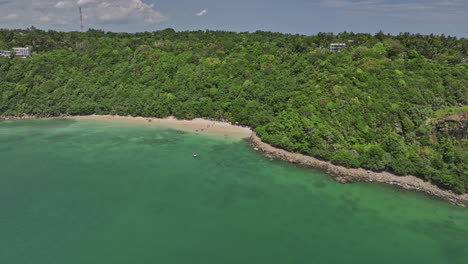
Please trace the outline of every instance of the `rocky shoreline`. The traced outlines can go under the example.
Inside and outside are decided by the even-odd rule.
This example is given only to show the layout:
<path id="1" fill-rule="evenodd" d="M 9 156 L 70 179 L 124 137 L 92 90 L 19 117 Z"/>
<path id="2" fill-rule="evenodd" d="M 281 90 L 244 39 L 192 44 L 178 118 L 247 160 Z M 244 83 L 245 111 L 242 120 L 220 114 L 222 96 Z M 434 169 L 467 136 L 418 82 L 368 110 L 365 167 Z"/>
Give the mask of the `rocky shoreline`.
<path id="1" fill-rule="evenodd" d="M 252 146 L 257 150 L 263 152 L 264 155 L 270 158 L 280 159 L 288 162 L 325 170 L 330 174 L 339 182 L 344 183 L 360 181 L 361 182 L 375 182 L 393 185 L 409 190 L 424 192 L 432 196 L 446 200 L 454 204 L 464 207 L 468 207 L 468 194 L 457 194 L 451 191 L 442 189 L 432 184 L 414 176 L 398 176 L 388 172 L 376 172 L 359 168 L 348 168 L 341 166 L 335 165 L 330 162 L 321 160 L 313 157 L 297 153 L 292 153 L 285 150 L 274 147 L 264 142 L 253 131 L 249 139 Z M 58 118 L 52 116 L 38 115 L 24 115 L 20 116 L 0 116 L 0 120 L 42 119 L 46 118 Z M 71 117 L 74 116 L 62 115 L 57 117 Z"/>
<path id="2" fill-rule="evenodd" d="M 442 189 L 432 184 L 414 176 L 399 176 L 386 172 L 374 172 L 360 168 L 356 169 L 352 168 L 348 168 L 332 164 L 331 162 L 320 160 L 311 156 L 296 153 L 292 153 L 272 146 L 264 142 L 253 132 L 250 141 L 251 145 L 257 150 L 263 152 L 263 154 L 270 158 L 280 159 L 288 162 L 325 170 L 334 177 L 334 179 L 342 183 L 361 181 L 359 182 L 376 182 L 394 185 L 408 190 L 412 190 L 424 192 L 432 196 L 446 200 L 454 204 L 464 207 L 468 207 L 468 194 L 457 194 L 451 191 Z"/>

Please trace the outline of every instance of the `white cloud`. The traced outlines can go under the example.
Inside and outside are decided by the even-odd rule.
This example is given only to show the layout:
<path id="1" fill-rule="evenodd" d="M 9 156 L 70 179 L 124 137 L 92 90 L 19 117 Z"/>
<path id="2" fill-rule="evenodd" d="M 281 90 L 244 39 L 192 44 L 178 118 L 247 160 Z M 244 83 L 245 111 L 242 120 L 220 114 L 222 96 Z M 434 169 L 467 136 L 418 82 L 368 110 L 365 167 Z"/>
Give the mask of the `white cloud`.
<path id="1" fill-rule="evenodd" d="M 130 22 L 137 23 L 158 23 L 167 19 L 160 11 L 155 10 L 154 5 L 145 3 L 141 0 L 111 0 L 113 1 L 105 0 L 80 0 L 76 3 L 79 3 L 83 6 L 83 10 L 86 14 L 87 18 L 93 21 L 109 23 L 126 23 Z"/>
<path id="2" fill-rule="evenodd" d="M 464 0 L 448 0 L 444 1 L 430 0 L 416 0 L 408 1 L 378 0 L 322 0 L 322 3 L 326 6 L 336 8 L 356 9 L 367 10 L 372 10 L 388 8 L 388 9 L 406 11 L 417 10 L 434 9 L 442 7 L 453 7 L 468 6 L 468 1 Z"/>
<path id="3" fill-rule="evenodd" d="M 60 25 L 75 25 L 79 24 L 78 6 L 82 7 L 85 25 L 92 26 L 107 24 L 155 24 L 163 21 L 168 18 L 152 4 L 145 3 L 149 0 L 32 0 L 16 0 L 7 8 L 10 13 L 14 12 L 21 15 L 23 20 L 33 24 Z M 0 20 L 12 19 L 15 17 L 7 16 L 5 9 L 0 9 Z"/>
<path id="4" fill-rule="evenodd" d="M 90 0 L 81 0 L 77 1 L 77 4 L 81 6 L 82 5 L 83 5 L 95 2 L 99 2 L 100 1 Z"/>
<path id="5" fill-rule="evenodd" d="M 1 2 L 0 0 L 0 5 L 6 5 L 11 3 L 13 1 L 7 0 L 2 0 Z"/>
<path id="6" fill-rule="evenodd" d="M 62 8 L 62 7 L 66 6 L 67 3 L 63 1 L 59 1 L 59 3 L 58 1 L 54 7 L 58 8 Z"/>
<path id="7" fill-rule="evenodd" d="M 433 0 L 413 0 L 409 1 L 379 0 L 322 0 L 322 4 L 328 7 L 333 8 L 340 9 L 347 12 L 358 15 L 362 15 L 367 12 L 368 14 L 394 16 L 399 17 L 413 15 L 417 15 L 418 18 L 429 18 L 435 15 L 439 17 L 442 16 L 450 16 L 453 18 L 461 18 L 466 20 L 468 16 L 468 1 L 464 0 L 447 0 L 443 1 Z"/>
<path id="8" fill-rule="evenodd" d="M 74 3 L 70 1 L 61 1 L 57 2 L 54 6 L 56 8 L 70 8 L 74 7 Z"/>
<path id="9" fill-rule="evenodd" d="M 429 7 L 432 5 L 429 3 L 423 4 L 417 1 L 402 3 L 397 3 L 396 1 L 376 0 L 357 1 L 347 0 L 323 0 L 322 2 L 329 7 L 351 9 L 368 10 L 388 8 L 392 9 L 407 10 L 420 9 Z"/>
<path id="10" fill-rule="evenodd" d="M 145 3 L 140 0 L 115 0 L 111 2 L 105 1 L 100 1 L 96 6 L 99 11 L 96 14 L 97 19 L 104 21 L 114 21 L 118 22 L 127 21 L 131 21 L 135 22 L 142 21 L 148 23 L 157 23 L 162 21 L 167 18 L 160 12 L 154 9 L 154 5 L 150 5 Z"/>
<path id="11" fill-rule="evenodd" d="M 461 0 L 449 0 L 447 1 L 443 1 L 434 3 L 434 6 L 438 6 L 455 7 L 460 7 L 465 5 L 466 7 L 467 3 L 468 2 Z"/>
<path id="12" fill-rule="evenodd" d="M 196 12 L 196 16 L 202 16 L 208 13 L 209 12 L 205 9 L 201 11 L 197 13 Z"/>
<path id="13" fill-rule="evenodd" d="M 38 18 L 38 21 L 45 23 L 48 23 L 52 21 L 51 17 L 46 16 L 42 16 Z"/>
<path id="14" fill-rule="evenodd" d="M 4 16 L 0 16 L 0 20 L 14 20 L 18 18 L 18 14 L 14 13 L 9 13 L 11 14 L 8 14 Z"/>

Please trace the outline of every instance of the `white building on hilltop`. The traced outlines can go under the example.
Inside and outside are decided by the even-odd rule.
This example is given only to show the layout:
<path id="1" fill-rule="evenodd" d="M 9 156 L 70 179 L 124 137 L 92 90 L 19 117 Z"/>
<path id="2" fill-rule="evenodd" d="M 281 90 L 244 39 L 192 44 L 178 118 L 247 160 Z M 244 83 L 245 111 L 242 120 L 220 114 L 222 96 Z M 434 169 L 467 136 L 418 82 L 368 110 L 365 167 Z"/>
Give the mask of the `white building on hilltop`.
<path id="1" fill-rule="evenodd" d="M 346 44 L 344 43 L 331 43 L 330 46 L 330 52 L 339 52 L 342 48 L 346 47 Z"/>
<path id="2" fill-rule="evenodd" d="M 16 57 L 27 58 L 25 57 L 30 57 L 32 54 L 32 49 L 30 47 L 22 48 L 24 47 L 20 47 L 18 48 L 13 48 L 13 50 L 15 54 Z"/>

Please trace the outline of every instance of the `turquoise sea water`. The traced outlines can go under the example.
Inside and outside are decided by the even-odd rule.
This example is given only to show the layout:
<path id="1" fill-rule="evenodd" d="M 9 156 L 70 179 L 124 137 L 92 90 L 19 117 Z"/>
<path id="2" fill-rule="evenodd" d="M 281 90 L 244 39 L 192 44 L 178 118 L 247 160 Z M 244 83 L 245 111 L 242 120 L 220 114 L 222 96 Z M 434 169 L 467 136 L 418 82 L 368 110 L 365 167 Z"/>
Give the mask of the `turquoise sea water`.
<path id="1" fill-rule="evenodd" d="M 58 119 L 51 120 L 0 121 L 0 263 L 10 264 L 29 263 L 41 264 L 174 263 L 226 264 L 231 263 L 293 263 L 466 263 L 468 256 L 468 210 L 420 194 L 375 184 L 338 184 L 323 172 L 268 159 L 251 149 L 246 142 L 223 137 L 211 137 L 161 128 L 152 125 Z M 198 158 L 191 157 L 194 150 L 200 154 Z"/>

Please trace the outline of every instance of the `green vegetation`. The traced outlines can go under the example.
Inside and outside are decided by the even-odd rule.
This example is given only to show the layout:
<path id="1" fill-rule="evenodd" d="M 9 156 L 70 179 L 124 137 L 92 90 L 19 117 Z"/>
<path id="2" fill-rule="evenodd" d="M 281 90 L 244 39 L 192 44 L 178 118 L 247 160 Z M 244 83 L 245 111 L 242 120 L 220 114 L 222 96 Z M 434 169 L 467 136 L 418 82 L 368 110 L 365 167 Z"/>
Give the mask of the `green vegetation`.
<path id="1" fill-rule="evenodd" d="M 468 113 L 468 105 L 464 105 L 462 106 L 458 106 L 448 107 L 442 108 L 436 111 L 435 111 L 433 116 L 434 118 L 438 118 L 450 115 L 459 114 Z"/>
<path id="2" fill-rule="evenodd" d="M 468 189 L 468 140 L 454 137 L 448 133 L 433 128 L 428 118 L 458 109 L 466 110 L 468 99 L 468 40 L 453 37 L 401 34 L 397 36 L 344 33 L 336 35 L 323 33 L 313 36 L 291 35 L 267 32 L 239 33 L 213 31 L 179 32 L 169 29 L 160 31 L 131 34 L 90 30 L 86 33 L 43 31 L 32 28 L 25 30 L 0 30 L 0 49 L 31 45 L 38 54 L 28 59 L 0 59 L 0 115 L 12 115 L 31 114 L 56 116 L 62 114 L 78 115 L 101 114 L 165 117 L 169 115 L 189 119 L 200 116 L 226 120 L 253 127 L 264 141 L 291 151 L 309 154 L 349 167 L 362 167 L 378 171 L 384 170 L 403 175 L 412 174 L 461 193 Z M 349 45 L 339 53 L 330 53 L 327 46 L 333 42 L 345 42 Z"/>

